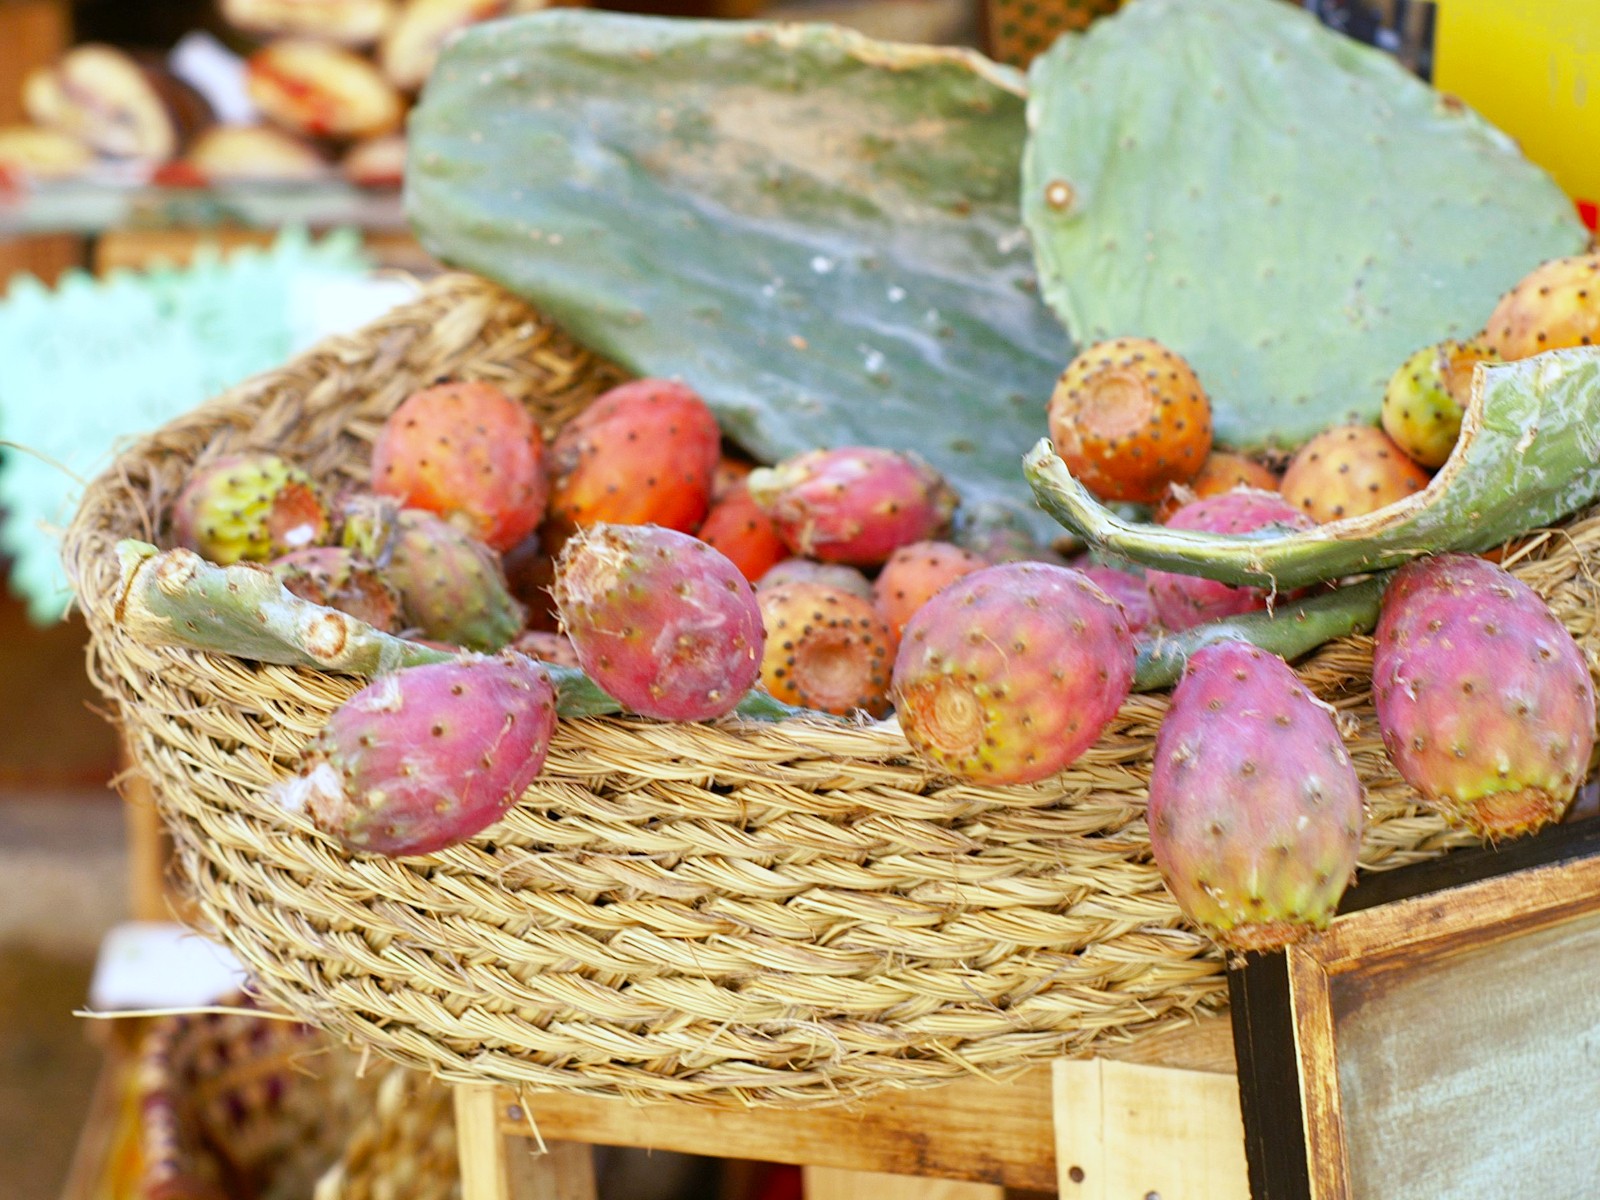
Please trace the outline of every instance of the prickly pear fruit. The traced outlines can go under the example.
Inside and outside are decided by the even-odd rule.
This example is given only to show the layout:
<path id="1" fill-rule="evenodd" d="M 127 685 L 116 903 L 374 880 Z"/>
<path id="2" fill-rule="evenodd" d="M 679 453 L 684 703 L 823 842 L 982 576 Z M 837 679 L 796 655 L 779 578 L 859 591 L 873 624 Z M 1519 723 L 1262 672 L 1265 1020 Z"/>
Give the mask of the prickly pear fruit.
<path id="1" fill-rule="evenodd" d="M 543 630 L 525 630 L 514 639 L 510 648 L 531 658 L 553 665 L 581 668 L 581 664 L 574 646 L 564 634 Z"/>
<path id="2" fill-rule="evenodd" d="M 1059 379 L 1050 400 L 1048 421 L 1052 443 L 1073 474 L 1101 499 L 1151 503 L 1158 501 L 1169 484 L 1188 480 L 1198 472 L 1211 448 L 1212 431 L 1209 399 L 1187 361 L 1158 343 L 1144 338 L 1119 338 L 1090 346 L 1073 359 Z"/>
<path id="3" fill-rule="evenodd" d="M 659 379 L 642 379 L 618 386 L 604 394 L 561 429 L 550 450 L 551 490 L 545 542 L 554 553 L 574 530 L 597 523 L 652 524 L 687 532 L 696 528 L 708 512 L 714 475 L 720 459 L 720 430 L 705 401 L 683 384 Z"/>
<path id="4" fill-rule="evenodd" d="M 1278 476 L 1268 467 L 1242 455 L 1226 451 L 1213 450 L 1206 458 L 1198 473 L 1186 483 L 1175 483 L 1168 486 L 1154 514 L 1156 522 L 1164 523 L 1181 507 L 1196 500 L 1244 487 L 1277 492 L 1279 486 Z"/>
<path id="5" fill-rule="evenodd" d="M 727 557 L 692 536 L 658 526 L 613 525 L 601 523 L 569 539 L 557 561 L 553 592 L 563 627 L 588 675 L 605 691 L 634 713 L 667 720 L 694 721 L 725 715 L 736 706 L 760 674 L 764 636 L 761 615 L 751 585 Z"/>
<path id="6" fill-rule="evenodd" d="M 1121 607 L 1130 632 L 1138 634 L 1155 622 L 1156 616 L 1145 578 L 1121 569 L 1104 565 L 1088 565 L 1077 568 Z"/>
<path id="7" fill-rule="evenodd" d="M 387 566 L 388 578 L 401 595 L 402 614 L 407 626 L 423 636 L 480 651 L 496 651 L 508 644 L 523 627 L 524 610 L 510 593 L 496 556 L 483 544 L 447 521 L 422 509 L 401 509 L 396 518 L 396 530 Z"/>
<path id="8" fill-rule="evenodd" d="M 1484 337 L 1491 349 L 1505 362 L 1528 357 L 1547 350 L 1600 343 L 1600 251 L 1586 254 L 1550 260 L 1534 270 L 1501 298 L 1486 324 Z"/>
<path id="9" fill-rule="evenodd" d="M 1323 432 L 1304 444 L 1290 461 L 1280 486 L 1282 496 L 1318 524 L 1374 512 L 1427 487 L 1430 475 L 1410 460 L 1384 431 L 1376 426 L 1344 425 Z"/>
<path id="10" fill-rule="evenodd" d="M 958 503 L 955 495 L 939 474 L 915 455 L 865 445 L 806 452 L 772 467 L 755 469 L 746 482 L 753 500 L 771 517 L 780 536 L 795 553 L 825 561 L 867 566 L 882 564 L 897 547 L 935 537 L 948 522 Z"/>
<path id="11" fill-rule="evenodd" d="M 934 764 L 954 774 L 985 783 L 1027 783 L 1061 771 L 1095 742 L 1129 693 L 1135 666 L 1134 643 L 1120 606 L 1081 572 L 1040 563 L 1021 562 L 990 567 L 965 576 L 936 595 L 907 622 L 894 666 L 892 694 L 902 728 L 911 745 Z"/>
<path id="12" fill-rule="evenodd" d="M 897 641 L 906 623 L 917 610 L 941 589 L 958 579 L 990 564 L 973 552 L 947 542 L 925 541 L 897 548 L 885 564 L 873 584 L 874 602 Z"/>
<path id="13" fill-rule="evenodd" d="M 1584 779 L 1594 738 L 1595 695 L 1583 652 L 1536 592 L 1501 568 L 1471 555 L 1452 553 L 1413 561 L 1398 569 L 1385 594 L 1375 635 L 1373 667 L 1374 701 L 1386 748 L 1399 773 L 1440 813 L 1486 838 L 1514 837 L 1560 819 Z"/>
<path id="14" fill-rule="evenodd" d="M 543 516 L 547 490 L 542 436 L 529 411 L 488 382 L 440 383 L 411 395 L 387 418 L 373 444 L 372 485 L 377 493 L 394 497 L 407 507 L 429 510 L 454 521 L 496 551 L 508 550 L 537 528 Z"/>
<path id="15" fill-rule="evenodd" d="M 325 540 L 329 527 L 328 513 L 310 475 L 274 453 L 256 452 L 222 456 L 198 467 L 176 499 L 172 513 L 172 531 L 176 541 L 221 566 L 244 560 L 263 562 Z"/>
<path id="16" fill-rule="evenodd" d="M 991 502 L 981 502 L 974 505 L 962 505 L 954 517 L 951 541 L 973 552 L 992 564 L 1016 561 L 1040 561 L 1058 565 L 1067 565 L 1064 556 L 1053 549 L 1039 543 L 1029 531 L 1015 508 Z"/>
<path id="17" fill-rule="evenodd" d="M 428 854 L 466 840 L 501 817 L 541 773 L 556 721 L 555 692 L 546 671 L 527 658 L 510 653 L 493 658 L 466 656 L 450 662 L 419 666 L 382 675 L 336 710 L 311 747 L 299 776 L 282 785 L 278 794 L 285 807 L 307 811 L 315 824 L 351 850 L 395 856 Z"/>
<path id="18" fill-rule="evenodd" d="M 1474 364 L 1495 361 L 1494 352 L 1481 340 L 1466 341 L 1446 340 L 1418 350 L 1395 371 L 1384 392 L 1382 412 L 1383 429 L 1407 457 L 1424 467 L 1437 468 L 1447 460 L 1458 438 L 1462 417 L 1469 399 Z"/>
<path id="19" fill-rule="evenodd" d="M 861 709 L 879 718 L 887 712 L 892 652 L 892 633 L 870 601 L 841 590 L 813 583 L 793 583 L 761 590 L 757 595 L 767 639 L 760 680 L 771 695 L 784 702 L 843 716 Z"/>
<path id="20" fill-rule="evenodd" d="M 1234 586 L 1196 576 L 1152 570 L 1146 574 L 1146 583 L 1158 620 L 1174 633 L 1212 620 L 1266 608 L 1272 596 L 1268 589 Z M 1312 527 L 1312 520 L 1275 492 L 1244 488 L 1197 500 L 1179 509 L 1167 522 L 1169 528 L 1241 534 L 1273 526 L 1302 530 Z"/>
<path id="21" fill-rule="evenodd" d="M 1230 951 L 1265 951 L 1283 947 L 1326 925 L 1355 870 L 1364 820 L 1362 787 L 1329 707 L 1312 696 L 1283 659 L 1241 641 L 1204 646 L 1191 655 L 1156 738 L 1147 816 L 1155 863 L 1186 916 Z"/>
<path id="22" fill-rule="evenodd" d="M 743 459 L 723 454 L 713 474 L 712 495 L 712 503 L 716 504 L 724 499 L 735 490 L 742 489 L 749 474 L 756 465 Z"/>
<path id="23" fill-rule="evenodd" d="M 715 501 L 697 533 L 699 538 L 729 558 L 753 584 L 761 579 L 768 570 L 788 556 L 788 549 L 775 530 L 769 516 L 757 506 L 742 482 L 732 487 L 721 499 Z"/>
<path id="24" fill-rule="evenodd" d="M 816 584 L 845 592 L 871 602 L 874 598 L 874 585 L 859 569 L 843 564 L 817 562 L 806 558 L 792 557 L 783 560 L 768 570 L 762 577 L 757 587 L 758 593 L 793 584 Z"/>
<path id="25" fill-rule="evenodd" d="M 268 566 L 290 592 L 313 603 L 340 610 L 385 632 L 396 633 L 402 628 L 400 594 L 372 564 L 361 559 L 349 548 L 331 546 L 317 546 L 294 551 L 273 560 Z"/>

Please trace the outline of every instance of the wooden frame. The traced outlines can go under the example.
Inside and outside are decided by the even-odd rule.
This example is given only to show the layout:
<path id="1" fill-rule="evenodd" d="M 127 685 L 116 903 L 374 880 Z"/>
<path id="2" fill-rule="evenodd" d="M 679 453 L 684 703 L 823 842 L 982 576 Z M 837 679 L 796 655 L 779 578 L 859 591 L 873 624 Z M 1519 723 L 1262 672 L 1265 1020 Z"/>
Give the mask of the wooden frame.
<path id="1" fill-rule="evenodd" d="M 1454 853 L 1434 862 L 1363 880 L 1325 933 L 1279 955 L 1256 956 L 1229 976 L 1253 1200 L 1393 1200 L 1416 1196 L 1559 1196 L 1591 1194 L 1595 1157 L 1592 1141 L 1600 1072 L 1584 1068 L 1584 1047 L 1600 1040 L 1600 864 L 1600 821 L 1588 820 L 1494 849 Z M 1548 1098 L 1546 1120 L 1529 1113 Z M 1566 1181 L 1581 1175 L 1589 1180 L 1574 1191 Z"/>

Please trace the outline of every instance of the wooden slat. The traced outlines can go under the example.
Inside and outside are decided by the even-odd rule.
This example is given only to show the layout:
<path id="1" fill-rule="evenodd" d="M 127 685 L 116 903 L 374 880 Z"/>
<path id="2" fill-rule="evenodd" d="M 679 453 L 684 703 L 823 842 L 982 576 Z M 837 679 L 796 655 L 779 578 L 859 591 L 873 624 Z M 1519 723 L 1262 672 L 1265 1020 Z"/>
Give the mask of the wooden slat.
<path id="1" fill-rule="evenodd" d="M 482 1085 L 458 1085 L 453 1089 L 461 1172 L 462 1200 L 596 1200 L 596 1185 L 591 1146 L 552 1141 L 540 1147 L 522 1138 L 508 1137 L 499 1122 L 495 1088 Z"/>
<path id="2" fill-rule="evenodd" d="M 1056 1170 L 1050 1070 L 1041 1067 L 1003 1085 L 972 1078 L 935 1088 L 883 1093 L 843 1108 L 732 1112 L 669 1104 L 636 1105 L 625 1101 L 555 1093 L 524 1094 L 533 1121 L 543 1137 L 861 1171 L 967 1180 L 1026 1190 L 1055 1191 Z M 1107 1050 L 1107 1055 L 1229 1075 L 1233 1070 L 1231 1029 L 1224 1015 Z M 528 1115 L 514 1092 L 502 1090 L 498 1115 L 505 1133 L 528 1135 Z"/>
<path id="3" fill-rule="evenodd" d="M 930 1179 L 913 1176 L 809 1166 L 803 1169 L 803 1200 L 1005 1200 L 1005 1189 L 997 1185 L 946 1179 Z"/>
<path id="4" fill-rule="evenodd" d="M 24 274 L 35 276 L 47 285 L 54 285 L 64 271 L 84 264 L 87 252 L 85 240 L 74 234 L 42 234 L 10 238 L 0 237 L 0 297 L 5 293 L 13 276 Z M 0 40 L 0 61 L 5 57 L 4 42 Z"/>
<path id="5" fill-rule="evenodd" d="M 1060 1200 L 1119 1200 L 1157 1195 L 1162 1200 L 1250 1200 L 1236 1077 L 1223 1074 L 1099 1060 L 1054 1063 L 1054 1108 Z"/>
<path id="6" fill-rule="evenodd" d="M 277 231 L 236 227 L 218 227 L 210 229 L 156 229 L 108 231 L 97 240 L 94 253 L 94 270 L 101 275 L 117 269 L 144 270 L 159 264 L 187 266 L 203 247 L 213 247 L 225 254 L 243 248 L 260 248 L 270 245 L 277 236 Z M 439 268 L 408 233 L 370 232 L 364 235 L 364 244 L 379 266 L 427 274 Z"/>

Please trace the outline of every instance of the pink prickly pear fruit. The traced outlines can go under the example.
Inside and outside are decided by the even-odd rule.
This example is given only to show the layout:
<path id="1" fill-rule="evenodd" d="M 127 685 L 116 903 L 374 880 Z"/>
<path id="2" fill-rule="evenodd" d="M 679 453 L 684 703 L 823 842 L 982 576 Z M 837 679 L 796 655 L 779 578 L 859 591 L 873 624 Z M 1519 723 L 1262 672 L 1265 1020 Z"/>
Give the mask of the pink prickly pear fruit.
<path id="1" fill-rule="evenodd" d="M 1546 262 L 1533 271 L 1502 297 L 1488 320 L 1484 336 L 1491 349 L 1505 362 L 1523 358 L 1548 350 L 1600 343 L 1600 251 Z"/>
<path id="2" fill-rule="evenodd" d="M 1127 571 L 1105 565 L 1091 565 L 1078 568 L 1121 607 L 1130 632 L 1137 634 L 1156 622 L 1155 610 L 1149 594 L 1146 579 Z"/>
<path id="3" fill-rule="evenodd" d="M 555 553 L 575 530 L 599 523 L 660 526 L 689 533 L 698 527 L 709 511 L 714 477 L 721 458 L 721 434 L 713 414 L 700 396 L 679 382 L 644 378 L 605 392 L 561 430 L 550 448 L 552 484 L 545 534 L 547 548 Z"/>
<path id="4" fill-rule="evenodd" d="M 569 539 L 557 561 L 553 593 L 564 632 L 570 638 L 584 670 L 605 691 L 634 713 L 666 720 L 697 721 L 725 715 L 737 705 L 759 676 L 764 640 L 761 614 L 751 585 L 727 557 L 688 534 L 656 526 L 598 524 Z"/>
<path id="5" fill-rule="evenodd" d="M 1408 457 L 1380 427 L 1361 425 L 1345 425 L 1326 430 L 1303 445 L 1290 461 L 1280 484 L 1281 494 L 1316 524 L 1372 513 L 1425 488 L 1431 476 Z"/>
<path id="6" fill-rule="evenodd" d="M 425 637 L 489 653 L 504 648 L 523 627 L 524 610 L 510 593 L 497 557 L 488 547 L 454 525 L 432 513 L 417 509 L 402 509 L 395 518 L 395 531 L 385 572 L 400 594 L 404 622 Z"/>
<path id="7" fill-rule="evenodd" d="M 543 517 L 547 493 L 542 435 L 528 410 L 488 382 L 439 383 L 409 396 L 386 420 L 372 446 L 372 476 L 374 491 L 398 499 L 404 506 L 433 512 L 452 520 L 496 551 L 507 551 L 537 527 Z"/>
<path id="8" fill-rule="evenodd" d="M 956 775 L 983 783 L 1028 783 L 1064 770 L 1097 740 L 1130 692 L 1135 663 L 1134 643 L 1120 606 L 1080 571 L 1039 563 L 1021 562 L 985 568 L 959 579 L 932 598 L 906 624 L 894 666 L 892 695 L 906 739 L 930 762 Z"/>
<path id="9" fill-rule="evenodd" d="M 843 564 L 821 563 L 806 558 L 792 557 L 781 561 L 766 571 L 757 584 L 757 591 L 761 592 L 794 584 L 815 584 L 845 592 L 871 602 L 874 598 L 874 584 L 857 568 Z"/>
<path id="10" fill-rule="evenodd" d="M 1272 593 L 1267 589 L 1229 585 L 1195 576 L 1151 570 L 1146 577 L 1146 585 L 1158 621 L 1174 632 L 1217 619 L 1266 608 Z M 1311 528 L 1313 521 L 1278 494 L 1257 489 L 1241 488 L 1187 503 L 1168 519 L 1168 528 L 1241 534 L 1278 525 L 1290 530 Z"/>
<path id="11" fill-rule="evenodd" d="M 1493 352 L 1480 339 L 1466 342 L 1446 340 L 1416 351 L 1395 372 L 1386 387 L 1382 403 L 1382 428 L 1406 456 L 1424 468 L 1438 468 L 1448 459 L 1458 439 L 1461 422 L 1469 400 L 1474 367 L 1481 362 L 1495 361 Z"/>
<path id="12" fill-rule="evenodd" d="M 771 695 L 783 702 L 843 716 L 862 711 L 879 718 L 886 714 L 889 706 L 888 691 L 893 653 L 893 634 L 869 599 L 821 584 L 799 582 L 760 590 L 758 599 L 767 637 L 761 672 L 762 684 Z"/>
<path id="13" fill-rule="evenodd" d="M 924 541 L 897 548 L 884 565 L 873 584 L 874 601 L 898 643 L 905 624 L 916 611 L 939 591 L 960 578 L 990 564 L 973 552 L 948 542 Z"/>
<path id="14" fill-rule="evenodd" d="M 328 512 L 309 474 L 277 455 L 265 451 L 221 456 L 198 467 L 176 499 L 172 513 L 172 533 L 177 544 L 196 550 L 205 558 L 222 566 L 242 561 L 268 561 L 290 551 L 320 544 L 329 534 Z"/>
<path id="15" fill-rule="evenodd" d="M 1147 816 L 1156 865 L 1185 915 L 1228 951 L 1267 951 L 1284 947 L 1327 925 L 1355 871 L 1364 821 L 1363 790 L 1329 706 L 1316 699 L 1281 658 L 1241 641 L 1206 645 L 1191 655 L 1156 738 Z"/>
<path id="16" fill-rule="evenodd" d="M 386 632 L 395 633 L 402 629 L 400 598 L 398 592 L 375 567 L 344 547 L 320 546 L 294 551 L 273 560 L 268 566 L 290 592 L 314 603 L 337 609 Z"/>
<path id="17" fill-rule="evenodd" d="M 896 548 L 935 537 L 948 524 L 957 504 L 956 496 L 936 471 L 914 455 L 872 447 L 852 447 L 805 452 L 776 466 L 752 471 L 747 484 L 753 500 L 770 516 L 779 535 L 796 554 L 824 561 L 869 566 L 883 563 Z"/>
<path id="18" fill-rule="evenodd" d="M 353 851 L 397 856 L 427 854 L 464 841 L 499 819 L 540 775 L 556 723 L 555 691 L 543 667 L 520 655 L 508 653 L 494 658 L 465 656 L 453 661 L 410 668 L 380 676 L 337 709 L 313 743 L 298 777 L 281 786 L 278 796 L 286 808 L 307 812 L 316 826 Z"/>
<path id="19" fill-rule="evenodd" d="M 511 644 L 511 649 L 537 660 L 551 665 L 582 668 L 576 650 L 569 638 L 558 632 L 530 629 L 522 632 Z"/>
<path id="20" fill-rule="evenodd" d="M 1537 593 L 1505 570 L 1476 556 L 1453 553 L 1410 562 L 1397 571 L 1385 594 L 1376 631 L 1373 664 L 1374 701 L 1386 749 L 1402 777 L 1422 794 L 1429 806 L 1488 840 L 1515 837 L 1559 820 L 1583 782 L 1594 742 L 1595 694 L 1583 651 Z"/>

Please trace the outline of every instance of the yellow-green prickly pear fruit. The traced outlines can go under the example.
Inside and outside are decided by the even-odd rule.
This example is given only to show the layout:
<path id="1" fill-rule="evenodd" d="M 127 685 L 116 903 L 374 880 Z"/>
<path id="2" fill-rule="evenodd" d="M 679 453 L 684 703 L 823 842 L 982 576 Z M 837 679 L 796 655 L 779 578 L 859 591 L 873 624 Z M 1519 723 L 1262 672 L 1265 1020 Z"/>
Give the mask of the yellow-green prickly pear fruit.
<path id="1" fill-rule="evenodd" d="M 1455 445 L 1469 396 L 1473 369 L 1477 363 L 1498 360 L 1493 350 L 1481 338 L 1462 342 L 1451 338 L 1416 351 L 1395 371 L 1384 392 L 1381 424 L 1388 435 L 1417 465 L 1436 469 L 1446 461 Z"/>

